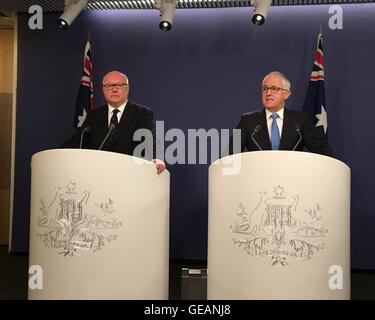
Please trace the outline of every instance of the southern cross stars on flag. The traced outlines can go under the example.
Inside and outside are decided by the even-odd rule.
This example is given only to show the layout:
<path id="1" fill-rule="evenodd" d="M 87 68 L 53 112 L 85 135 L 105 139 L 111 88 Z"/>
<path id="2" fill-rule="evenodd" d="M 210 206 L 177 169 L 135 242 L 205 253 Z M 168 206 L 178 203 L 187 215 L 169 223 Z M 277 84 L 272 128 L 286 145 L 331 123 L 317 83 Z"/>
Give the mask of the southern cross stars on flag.
<path id="1" fill-rule="evenodd" d="M 76 128 L 81 127 L 85 120 L 88 112 L 93 109 L 93 87 L 92 70 L 91 53 L 91 49 L 90 40 L 88 40 L 85 47 L 83 69 L 83 73 L 80 81 L 80 85 L 76 101 L 76 106 L 74 119 L 73 126 Z"/>
<path id="2" fill-rule="evenodd" d="M 303 110 L 308 113 L 315 124 L 316 127 L 319 127 L 324 135 L 327 135 L 328 125 L 326 108 L 325 101 L 324 69 L 323 60 L 322 33 L 320 31 L 318 34 L 317 48 L 313 68 L 310 76 L 310 80 L 307 92 L 305 99 L 304 106 Z"/>

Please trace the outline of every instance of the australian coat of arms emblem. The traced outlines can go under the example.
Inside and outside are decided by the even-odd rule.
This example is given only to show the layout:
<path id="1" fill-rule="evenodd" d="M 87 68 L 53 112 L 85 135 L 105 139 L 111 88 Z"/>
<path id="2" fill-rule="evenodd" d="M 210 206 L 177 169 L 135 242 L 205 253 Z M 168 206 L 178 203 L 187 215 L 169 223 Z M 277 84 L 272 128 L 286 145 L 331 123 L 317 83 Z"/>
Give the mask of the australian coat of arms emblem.
<path id="1" fill-rule="evenodd" d="M 294 195 L 288 198 L 284 195 L 285 191 L 283 186 L 275 186 L 271 196 L 265 191 L 260 192 L 256 206 L 249 211 L 240 203 L 237 210 L 237 214 L 240 218 L 231 227 L 231 231 L 236 235 L 233 239 L 233 243 L 242 248 L 252 257 L 259 257 L 267 258 L 267 263 L 276 266 L 276 265 L 285 266 L 291 263 L 292 259 L 298 259 L 303 261 L 307 261 L 320 251 L 324 249 L 324 239 L 328 231 L 322 224 L 322 209 L 319 204 L 310 209 L 303 208 L 300 204 L 300 199 L 299 195 Z"/>
<path id="2" fill-rule="evenodd" d="M 65 188 L 57 187 L 51 200 L 47 203 L 42 197 L 40 201 L 39 214 L 36 220 L 36 236 L 49 248 L 58 249 L 60 254 L 67 256 L 77 256 L 81 255 L 83 251 L 90 251 L 95 252 L 101 249 L 108 243 L 117 239 L 116 229 L 121 226 L 121 222 L 114 216 L 115 212 L 115 202 L 110 198 L 105 202 L 94 203 L 90 200 L 90 190 L 78 191 L 76 182 L 70 181 Z"/>

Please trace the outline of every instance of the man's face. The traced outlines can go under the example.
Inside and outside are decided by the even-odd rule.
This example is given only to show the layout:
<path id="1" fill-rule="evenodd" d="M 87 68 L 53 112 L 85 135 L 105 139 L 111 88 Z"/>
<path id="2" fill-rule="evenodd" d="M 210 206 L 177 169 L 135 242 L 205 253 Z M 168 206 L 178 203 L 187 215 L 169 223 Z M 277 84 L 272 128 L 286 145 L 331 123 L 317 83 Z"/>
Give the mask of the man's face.
<path id="1" fill-rule="evenodd" d="M 284 89 L 281 77 L 276 75 L 270 75 L 266 77 L 262 85 L 262 101 L 263 107 L 267 109 L 272 112 L 276 112 L 285 106 L 285 102 L 289 97 L 291 93 L 290 91 Z"/>
<path id="2" fill-rule="evenodd" d="M 128 98 L 129 89 L 128 82 L 127 78 L 119 72 L 115 71 L 111 71 L 103 77 L 103 93 L 106 100 L 109 104 L 116 108 L 125 102 Z"/>

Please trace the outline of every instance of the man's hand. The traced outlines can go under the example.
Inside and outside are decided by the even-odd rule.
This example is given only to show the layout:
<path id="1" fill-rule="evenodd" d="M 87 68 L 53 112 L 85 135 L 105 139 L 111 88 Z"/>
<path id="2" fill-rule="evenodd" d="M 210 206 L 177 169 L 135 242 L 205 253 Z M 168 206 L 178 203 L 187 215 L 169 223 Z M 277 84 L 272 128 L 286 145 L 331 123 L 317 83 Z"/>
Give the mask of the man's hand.
<path id="1" fill-rule="evenodd" d="M 153 159 L 152 162 L 153 163 L 154 163 L 157 170 L 157 174 L 159 174 L 163 172 L 166 168 L 166 167 L 165 163 L 161 160 L 157 159 Z"/>

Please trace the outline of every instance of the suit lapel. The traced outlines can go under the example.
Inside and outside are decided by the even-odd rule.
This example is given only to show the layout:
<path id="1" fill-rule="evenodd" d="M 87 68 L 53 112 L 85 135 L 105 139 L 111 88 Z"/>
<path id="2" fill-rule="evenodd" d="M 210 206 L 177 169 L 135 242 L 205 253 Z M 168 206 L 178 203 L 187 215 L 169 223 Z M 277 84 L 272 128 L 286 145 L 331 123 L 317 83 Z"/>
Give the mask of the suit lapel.
<path id="1" fill-rule="evenodd" d="M 106 107 L 101 108 L 101 109 L 98 116 L 99 118 L 97 122 L 98 130 L 99 134 L 98 137 L 100 137 L 100 141 L 97 142 L 97 147 L 99 147 L 105 137 L 108 132 L 108 105 L 104 106 Z"/>
<path id="2" fill-rule="evenodd" d="M 258 142 L 262 150 L 271 150 L 271 146 L 267 123 L 266 114 L 264 108 L 260 114 L 261 119 L 258 119 L 258 123 L 262 126 L 262 128 L 259 132 L 258 136 L 259 142 Z"/>
<path id="3" fill-rule="evenodd" d="M 117 126 L 114 130 L 112 138 L 108 143 L 106 146 L 107 149 L 111 147 L 126 130 L 128 130 L 129 126 L 131 122 L 134 118 L 133 116 L 135 111 L 134 105 L 128 100 L 128 101 L 125 107 L 123 115 L 122 115 L 119 123 Z"/>
<path id="4" fill-rule="evenodd" d="M 293 134 L 293 127 L 292 122 L 290 119 L 290 115 L 289 110 L 284 107 L 284 117 L 283 122 L 282 133 L 280 141 L 279 150 L 289 150 L 289 142 L 291 141 Z"/>

